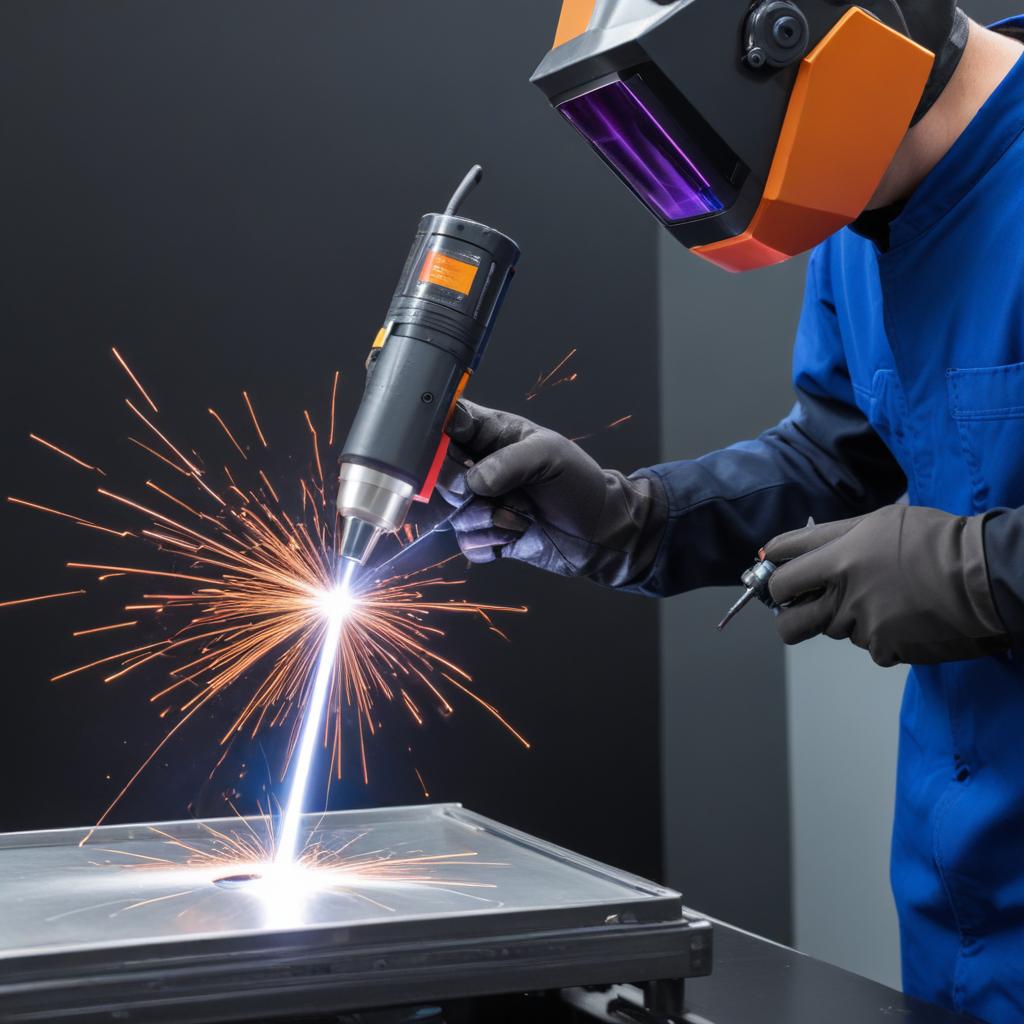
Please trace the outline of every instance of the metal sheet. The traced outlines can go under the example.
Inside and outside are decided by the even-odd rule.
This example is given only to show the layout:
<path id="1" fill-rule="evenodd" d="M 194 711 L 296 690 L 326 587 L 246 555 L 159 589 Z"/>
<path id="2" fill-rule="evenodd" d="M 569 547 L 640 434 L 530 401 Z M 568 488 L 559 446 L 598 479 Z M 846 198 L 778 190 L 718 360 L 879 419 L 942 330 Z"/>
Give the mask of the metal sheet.
<path id="1" fill-rule="evenodd" d="M 0 838 L 0 1020 L 60 1019 L 130 1010 L 134 1019 L 185 1020 L 232 1019 L 253 1012 L 358 1009 L 490 992 L 684 976 L 709 970 L 710 927 L 683 917 L 680 895 L 498 825 L 453 805 L 308 816 L 311 845 L 300 867 L 277 871 L 266 865 L 273 842 L 261 818 L 100 828 L 82 846 L 83 830 L 15 834 Z"/>

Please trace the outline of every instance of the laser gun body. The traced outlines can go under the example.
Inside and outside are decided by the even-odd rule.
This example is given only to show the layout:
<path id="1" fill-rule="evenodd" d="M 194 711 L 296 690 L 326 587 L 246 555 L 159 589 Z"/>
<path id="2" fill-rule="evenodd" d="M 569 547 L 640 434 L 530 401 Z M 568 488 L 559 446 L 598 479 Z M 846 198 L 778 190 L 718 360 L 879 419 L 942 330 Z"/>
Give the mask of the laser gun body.
<path id="1" fill-rule="evenodd" d="M 483 355 L 521 251 L 514 241 L 489 226 L 458 216 L 460 203 L 480 180 L 482 170 L 475 166 L 456 192 L 444 213 L 423 216 L 385 320 L 367 359 L 366 390 L 342 451 L 337 508 L 340 528 L 337 550 L 344 564 L 365 564 L 382 535 L 401 529 L 414 501 L 429 501 L 447 451 L 445 428 L 454 406 Z"/>

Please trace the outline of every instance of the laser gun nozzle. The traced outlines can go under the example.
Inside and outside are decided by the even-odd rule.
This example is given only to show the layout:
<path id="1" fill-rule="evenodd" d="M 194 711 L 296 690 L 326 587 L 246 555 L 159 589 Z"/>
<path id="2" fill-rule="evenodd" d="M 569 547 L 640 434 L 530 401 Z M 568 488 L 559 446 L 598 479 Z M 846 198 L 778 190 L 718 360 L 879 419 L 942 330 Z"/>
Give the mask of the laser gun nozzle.
<path id="1" fill-rule="evenodd" d="M 415 496 L 415 489 L 412 484 L 392 474 L 355 463 L 348 462 L 341 465 L 337 506 L 341 524 L 338 551 L 341 558 L 363 565 L 371 555 L 379 540 L 386 533 L 393 533 L 400 529 L 405 521 Z"/>

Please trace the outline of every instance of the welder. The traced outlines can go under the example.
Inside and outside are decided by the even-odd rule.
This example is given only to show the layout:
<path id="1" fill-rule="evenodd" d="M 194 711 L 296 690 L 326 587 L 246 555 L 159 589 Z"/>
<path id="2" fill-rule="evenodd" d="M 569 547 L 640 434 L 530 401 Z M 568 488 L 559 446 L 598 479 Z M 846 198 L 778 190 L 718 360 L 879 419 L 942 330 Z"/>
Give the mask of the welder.
<path id="1" fill-rule="evenodd" d="M 734 585 L 759 550 L 778 568 L 769 582 L 781 638 L 790 645 L 821 634 L 866 648 L 880 665 L 911 664 L 902 715 L 891 875 L 900 916 L 905 990 L 995 1023 L 1024 1019 L 1024 663 L 1013 651 L 1024 638 L 1024 71 L 1024 17 L 986 28 L 969 21 L 951 0 L 565 0 L 554 48 L 533 77 L 555 107 L 656 217 L 693 253 L 732 271 L 753 270 L 813 248 L 793 360 L 796 403 L 790 415 L 757 438 L 699 458 L 641 469 L 628 476 L 599 466 L 572 441 L 518 416 L 461 402 L 448 429 L 464 463 L 451 463 L 447 485 L 461 550 L 475 564 L 504 557 L 631 592 L 662 597 L 708 585 Z"/>

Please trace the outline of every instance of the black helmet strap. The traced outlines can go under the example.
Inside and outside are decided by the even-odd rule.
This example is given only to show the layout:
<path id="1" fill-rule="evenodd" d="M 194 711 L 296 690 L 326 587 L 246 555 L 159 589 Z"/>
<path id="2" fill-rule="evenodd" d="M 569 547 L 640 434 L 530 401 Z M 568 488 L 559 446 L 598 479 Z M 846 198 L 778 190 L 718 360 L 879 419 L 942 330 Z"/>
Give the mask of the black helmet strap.
<path id="1" fill-rule="evenodd" d="M 925 116 L 945 89 L 959 64 L 967 43 L 969 27 L 967 18 L 963 11 L 957 7 L 953 12 L 952 28 L 944 42 L 933 42 L 929 48 L 934 48 L 936 55 L 932 71 L 917 109 L 911 123 L 916 124 Z M 914 33 L 913 15 L 905 10 L 912 37 L 923 45 L 929 46 L 929 42 Z M 904 0 L 903 8 L 918 6 L 920 4 L 911 4 Z"/>

